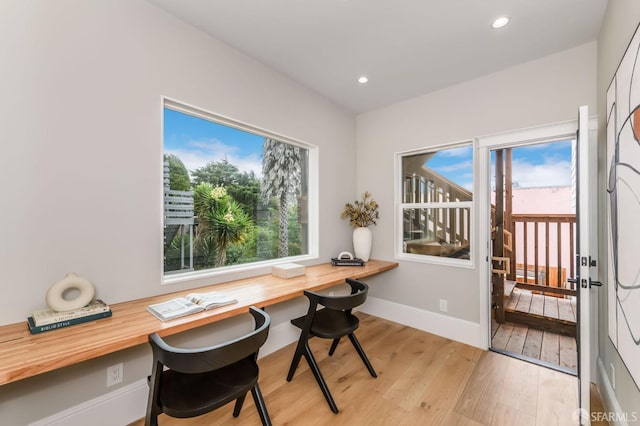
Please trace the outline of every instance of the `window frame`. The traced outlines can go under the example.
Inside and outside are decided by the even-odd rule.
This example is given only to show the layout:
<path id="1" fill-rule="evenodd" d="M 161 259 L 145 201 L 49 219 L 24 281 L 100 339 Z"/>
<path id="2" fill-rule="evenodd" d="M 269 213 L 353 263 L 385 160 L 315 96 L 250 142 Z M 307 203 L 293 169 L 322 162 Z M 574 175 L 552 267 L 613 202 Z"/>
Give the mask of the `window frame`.
<path id="1" fill-rule="evenodd" d="M 476 174 L 477 169 L 476 164 L 477 160 L 476 155 L 477 139 L 471 139 L 457 142 L 437 145 L 404 151 L 394 153 L 394 172 L 394 259 L 414 262 L 474 269 L 476 260 L 477 252 L 475 245 L 478 226 L 476 222 L 476 206 L 478 182 Z M 472 147 L 473 201 L 413 203 L 403 203 L 403 166 L 402 161 L 404 157 L 421 154 L 434 153 L 445 150 L 463 147 Z M 429 208 L 433 209 L 452 208 L 468 208 L 470 215 L 469 221 L 470 225 L 469 236 L 469 259 L 460 259 L 424 254 L 408 253 L 404 251 L 403 245 L 404 241 L 403 237 L 404 233 L 403 215 L 405 210 L 412 208 Z"/>
<path id="2" fill-rule="evenodd" d="M 308 245 L 306 254 L 233 265 L 180 273 L 165 274 L 164 267 L 164 248 L 160 248 L 162 285 L 167 285 L 207 278 L 231 276 L 249 272 L 256 275 L 268 272 L 270 267 L 277 264 L 315 260 L 319 259 L 319 147 L 315 145 L 235 119 L 194 106 L 187 103 L 163 96 L 161 100 L 160 110 L 161 116 L 161 127 L 162 153 L 164 153 L 164 112 L 165 108 L 239 130 L 255 134 L 262 137 L 269 138 L 306 149 L 308 153 L 307 188 L 307 211 L 308 215 L 307 234 Z M 161 154 L 159 187 L 160 195 L 161 236 L 164 232 L 164 207 L 163 178 L 163 155 Z"/>

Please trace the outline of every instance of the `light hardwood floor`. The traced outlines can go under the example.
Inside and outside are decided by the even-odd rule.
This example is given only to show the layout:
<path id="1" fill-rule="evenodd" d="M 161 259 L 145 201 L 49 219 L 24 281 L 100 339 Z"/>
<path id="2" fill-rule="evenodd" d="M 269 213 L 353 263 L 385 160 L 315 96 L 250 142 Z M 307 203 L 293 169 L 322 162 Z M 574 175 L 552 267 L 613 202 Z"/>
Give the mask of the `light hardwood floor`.
<path id="1" fill-rule="evenodd" d="M 336 416 L 331 412 L 305 361 L 301 361 L 292 383 L 285 380 L 294 349 L 292 344 L 260 360 L 260 384 L 273 425 L 458 425 L 574 425 L 573 415 L 577 404 L 577 382 L 575 377 L 492 352 L 482 350 L 379 318 L 359 313 L 362 327 L 356 332 L 378 375 L 377 380 L 371 377 L 348 340 L 343 338 L 333 357 L 327 356 L 330 340 L 313 339 L 310 344 L 340 411 Z M 233 403 L 206 415 L 191 419 L 177 419 L 161 416 L 159 423 L 166 426 L 223 425 L 260 425 L 260 420 L 249 394 L 239 418 L 232 418 Z M 132 425 L 144 425 L 141 419 Z"/>

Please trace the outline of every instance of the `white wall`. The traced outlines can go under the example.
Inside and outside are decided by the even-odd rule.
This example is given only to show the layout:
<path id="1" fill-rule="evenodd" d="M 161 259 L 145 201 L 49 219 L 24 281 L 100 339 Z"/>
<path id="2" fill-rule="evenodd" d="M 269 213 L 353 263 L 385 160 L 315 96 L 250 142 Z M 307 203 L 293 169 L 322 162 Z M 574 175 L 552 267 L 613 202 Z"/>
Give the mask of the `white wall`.
<path id="1" fill-rule="evenodd" d="M 606 94 L 615 72 L 634 33 L 640 22 L 640 3 L 636 0 L 609 1 L 598 39 L 598 80 L 597 84 L 599 127 L 599 181 L 598 194 L 605 194 L 608 181 L 606 159 Z M 617 408 L 621 413 L 627 413 L 629 420 L 633 412 L 640 419 L 640 390 L 634 382 L 608 336 L 608 307 L 606 286 L 598 289 L 599 295 L 599 368 L 599 390 L 609 410 Z M 607 241 L 606 196 L 599 196 L 599 241 Z M 601 268 L 600 279 L 607 286 L 614 283 L 607 283 L 607 244 L 601 244 L 599 248 L 599 256 Z M 615 378 L 611 373 L 612 364 L 615 368 Z M 612 386 L 615 382 L 615 390 Z"/>
<path id="2" fill-rule="evenodd" d="M 350 227 L 339 215 L 345 203 L 355 197 L 355 117 L 320 96 L 143 1 L 3 0 L 0 4 L 0 130 L 0 180 L 3 194 L 0 209 L 0 267 L 2 271 L 0 325 L 24 321 L 31 310 L 44 307 L 44 295 L 48 287 L 72 270 L 94 282 L 99 296 L 110 304 L 187 288 L 197 283 L 161 287 L 162 235 L 162 187 L 161 96 L 166 96 L 241 121 L 320 146 L 320 260 L 325 262 L 350 244 Z M 105 366 L 125 360 L 125 384 L 144 378 L 150 369 L 147 347 L 139 347 L 0 388 L 0 424 L 25 424 L 106 392 Z M 292 317 L 286 310 L 295 308 L 295 303 L 272 309 L 274 326 Z"/>
<path id="3" fill-rule="evenodd" d="M 494 133 L 576 119 L 578 106 L 588 104 L 595 112 L 596 98 L 596 42 L 588 44 L 429 94 L 361 115 L 357 119 L 358 124 L 357 147 L 357 173 L 358 191 L 370 190 L 381 206 L 379 225 L 373 228 L 373 258 L 393 259 L 394 176 L 393 155 L 397 152 L 466 140 Z M 372 286 L 372 296 L 433 312 L 439 312 L 439 299 L 448 299 L 449 316 L 479 324 L 480 316 L 478 283 L 481 269 L 478 258 L 474 270 L 401 261 L 399 268 L 393 272 L 393 285 Z M 374 283 L 383 276 L 369 280 Z"/>

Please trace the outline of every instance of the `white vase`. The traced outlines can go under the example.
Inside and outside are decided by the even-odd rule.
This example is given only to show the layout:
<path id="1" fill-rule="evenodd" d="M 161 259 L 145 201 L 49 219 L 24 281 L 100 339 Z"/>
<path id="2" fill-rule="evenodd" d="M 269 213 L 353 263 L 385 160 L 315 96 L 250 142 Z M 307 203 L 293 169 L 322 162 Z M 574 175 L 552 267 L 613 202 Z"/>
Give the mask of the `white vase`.
<path id="1" fill-rule="evenodd" d="M 366 262 L 368 261 L 370 256 L 372 244 L 372 234 L 370 229 L 366 227 L 359 227 L 354 229 L 353 234 L 353 238 L 354 254 L 356 258 L 359 258 Z"/>

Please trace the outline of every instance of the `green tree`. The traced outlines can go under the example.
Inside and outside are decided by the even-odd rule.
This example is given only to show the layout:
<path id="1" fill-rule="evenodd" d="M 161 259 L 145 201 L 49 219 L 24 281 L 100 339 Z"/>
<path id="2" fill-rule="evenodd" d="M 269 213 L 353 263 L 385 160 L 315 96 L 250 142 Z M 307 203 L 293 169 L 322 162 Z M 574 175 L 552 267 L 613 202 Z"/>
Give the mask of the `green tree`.
<path id="1" fill-rule="evenodd" d="M 260 191 L 260 182 L 253 172 L 240 172 L 238 168 L 226 160 L 210 162 L 204 166 L 193 171 L 194 186 L 203 183 L 207 183 L 216 186 L 223 186 L 234 200 L 241 205 L 245 212 L 255 221 L 257 213 L 257 208 Z"/>
<path id="2" fill-rule="evenodd" d="M 288 223 L 290 200 L 299 192 L 301 177 L 301 157 L 300 148 L 266 137 L 263 146 L 263 156 L 262 171 L 263 175 L 262 186 L 262 196 L 265 204 L 269 204 L 271 198 L 275 199 L 278 205 L 279 216 L 278 237 L 278 257 L 287 257 L 289 253 L 289 234 Z"/>
<path id="3" fill-rule="evenodd" d="M 164 161 L 169 163 L 169 167 L 170 189 L 175 190 L 187 191 L 191 189 L 191 184 L 188 172 L 184 164 L 179 157 L 173 154 L 164 154 Z"/>
<path id="4" fill-rule="evenodd" d="M 205 257 L 205 263 L 209 263 L 215 250 L 215 259 L 214 263 L 216 267 L 225 265 L 227 250 L 230 244 L 242 243 L 251 230 L 253 225 L 251 219 L 244 211 L 241 206 L 230 197 L 223 186 L 214 186 L 208 183 L 201 183 L 194 188 L 194 208 L 198 222 L 196 237 L 196 246 L 200 252 L 199 255 Z"/>

